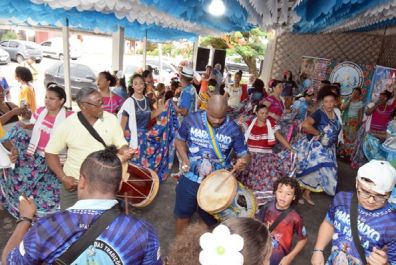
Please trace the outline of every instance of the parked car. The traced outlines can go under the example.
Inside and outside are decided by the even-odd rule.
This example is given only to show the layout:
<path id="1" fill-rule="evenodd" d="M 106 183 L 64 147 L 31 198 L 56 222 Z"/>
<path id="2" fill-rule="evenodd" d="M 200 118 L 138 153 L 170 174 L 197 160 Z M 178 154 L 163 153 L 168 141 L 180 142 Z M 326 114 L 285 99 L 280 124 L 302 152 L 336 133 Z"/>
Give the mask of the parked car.
<path id="1" fill-rule="evenodd" d="M 52 38 L 40 44 L 42 50 L 43 56 L 55 58 L 61 60 L 65 59 L 64 58 L 63 46 L 63 42 L 62 38 Z M 81 56 L 81 50 L 80 46 L 71 39 L 69 42 L 69 46 L 70 58 L 73 60 L 75 60 Z"/>
<path id="2" fill-rule="evenodd" d="M 10 62 L 10 58 L 9 53 L 2 48 L 0 46 L 0 64 L 8 64 Z"/>
<path id="3" fill-rule="evenodd" d="M 17 40 L 9 40 L 5 41 L 1 41 L 0 44 L 2 48 L 8 52 L 11 60 L 14 60 L 20 63 L 29 58 L 34 58 L 34 59 L 36 63 L 40 63 L 42 59 L 42 52 L 40 46 L 34 42 Z"/>
<path id="4" fill-rule="evenodd" d="M 96 71 L 92 69 L 92 68 L 88 66 L 83 64 L 71 63 L 70 66 L 70 72 L 71 92 L 73 99 L 79 90 L 84 87 L 97 88 L 96 81 Z M 64 62 L 57 62 L 45 71 L 44 79 L 44 83 L 45 87 L 47 87 L 52 84 L 58 85 L 63 88 L 65 87 L 64 72 Z"/>
<path id="5" fill-rule="evenodd" d="M 162 72 L 160 77 L 160 70 L 159 72 L 160 67 L 159 60 L 148 58 L 146 61 L 146 65 L 151 67 L 153 70 L 153 74 L 154 84 L 156 84 L 162 82 L 166 84 L 170 83 L 171 78 L 175 76 L 177 71 L 175 67 L 171 64 L 169 62 L 163 61 L 162 64 Z M 140 61 L 135 61 L 134 64 L 128 64 L 124 67 L 124 71 L 126 82 L 128 82 L 130 77 L 136 72 L 137 72 L 142 69 L 138 69 L 142 67 L 143 63 Z"/>

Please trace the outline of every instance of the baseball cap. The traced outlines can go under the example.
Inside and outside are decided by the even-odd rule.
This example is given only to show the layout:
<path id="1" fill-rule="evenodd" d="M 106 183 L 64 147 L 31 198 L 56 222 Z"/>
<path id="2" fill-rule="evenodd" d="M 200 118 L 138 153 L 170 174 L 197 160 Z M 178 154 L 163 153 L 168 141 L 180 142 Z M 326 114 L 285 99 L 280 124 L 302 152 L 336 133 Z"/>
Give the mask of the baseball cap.
<path id="1" fill-rule="evenodd" d="M 183 67 L 182 71 L 181 72 L 182 75 L 189 78 L 193 78 L 194 77 L 194 73 L 192 69 L 187 67 Z"/>
<path id="2" fill-rule="evenodd" d="M 357 179 L 361 182 L 363 182 L 370 187 L 371 190 L 377 193 L 384 195 L 387 193 L 392 191 L 396 184 L 396 169 L 392 167 L 392 165 L 388 161 L 372 160 L 359 168 L 357 175 Z M 366 181 L 363 179 L 369 179 L 372 183 Z"/>

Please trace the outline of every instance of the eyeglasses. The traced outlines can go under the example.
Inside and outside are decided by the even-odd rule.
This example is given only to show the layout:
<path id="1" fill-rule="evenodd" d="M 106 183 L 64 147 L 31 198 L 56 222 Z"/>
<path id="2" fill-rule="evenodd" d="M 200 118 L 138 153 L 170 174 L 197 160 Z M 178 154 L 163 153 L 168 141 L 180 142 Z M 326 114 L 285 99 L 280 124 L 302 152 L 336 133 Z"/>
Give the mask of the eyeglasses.
<path id="1" fill-rule="evenodd" d="M 357 189 L 358 194 L 361 198 L 365 199 L 369 199 L 371 196 L 375 202 L 378 203 L 383 203 L 387 200 L 389 196 L 387 195 L 374 195 L 358 186 Z"/>
<path id="2" fill-rule="evenodd" d="M 102 102 L 100 102 L 96 104 L 89 102 L 83 101 L 80 103 L 86 103 L 86 104 L 94 106 L 94 107 L 99 108 L 103 106 L 105 104 Z"/>

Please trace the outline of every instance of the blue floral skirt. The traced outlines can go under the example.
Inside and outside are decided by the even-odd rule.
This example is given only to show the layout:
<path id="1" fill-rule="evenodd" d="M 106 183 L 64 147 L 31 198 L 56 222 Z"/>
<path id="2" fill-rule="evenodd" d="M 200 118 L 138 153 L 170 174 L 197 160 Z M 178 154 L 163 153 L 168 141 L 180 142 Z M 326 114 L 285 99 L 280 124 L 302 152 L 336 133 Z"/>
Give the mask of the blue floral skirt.
<path id="1" fill-rule="evenodd" d="M 337 172 L 336 149 L 334 144 L 328 147 L 324 147 L 319 141 L 313 140 L 308 140 L 305 136 L 292 146 L 297 152 L 297 161 L 296 176 L 301 186 L 304 188 L 314 192 L 325 192 L 333 197 L 335 194 L 337 183 Z M 290 151 L 284 151 L 280 153 L 280 158 L 285 159 L 290 153 Z"/>
<path id="2" fill-rule="evenodd" d="M 19 152 L 19 157 L 14 169 L 6 169 L 0 171 L 0 184 L 1 190 L 0 195 L 2 203 L 12 216 L 16 218 L 19 216 L 19 196 L 23 194 L 28 197 L 32 195 L 37 206 L 37 217 L 42 217 L 56 212 L 60 210 L 59 202 L 60 202 L 59 196 L 60 182 L 46 164 L 45 158 L 36 153 L 33 156 L 25 154 L 30 140 L 30 136 L 18 124 L 9 131 L 9 138 L 14 144 Z"/>

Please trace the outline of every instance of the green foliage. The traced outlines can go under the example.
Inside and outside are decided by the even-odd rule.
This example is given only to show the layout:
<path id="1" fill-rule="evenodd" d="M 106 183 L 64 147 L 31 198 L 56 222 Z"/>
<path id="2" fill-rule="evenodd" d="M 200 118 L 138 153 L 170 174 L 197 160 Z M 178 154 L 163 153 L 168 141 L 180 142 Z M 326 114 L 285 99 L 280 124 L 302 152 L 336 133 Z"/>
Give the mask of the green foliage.
<path id="1" fill-rule="evenodd" d="M 6 33 L 2 35 L 1 39 L 2 41 L 6 40 L 17 39 L 17 34 L 15 32 L 11 31 L 7 31 Z"/>
<path id="2" fill-rule="evenodd" d="M 231 34 L 220 37 L 216 37 L 210 36 L 200 38 L 200 46 L 205 47 L 212 47 L 216 49 L 227 49 L 227 56 L 234 56 L 237 54 L 241 56 L 245 62 L 249 67 L 249 72 L 256 72 L 255 65 L 252 63 L 253 59 L 261 59 L 264 57 L 266 46 L 263 41 L 266 37 L 267 33 L 259 28 L 255 28 L 248 32 L 235 32 Z"/>

